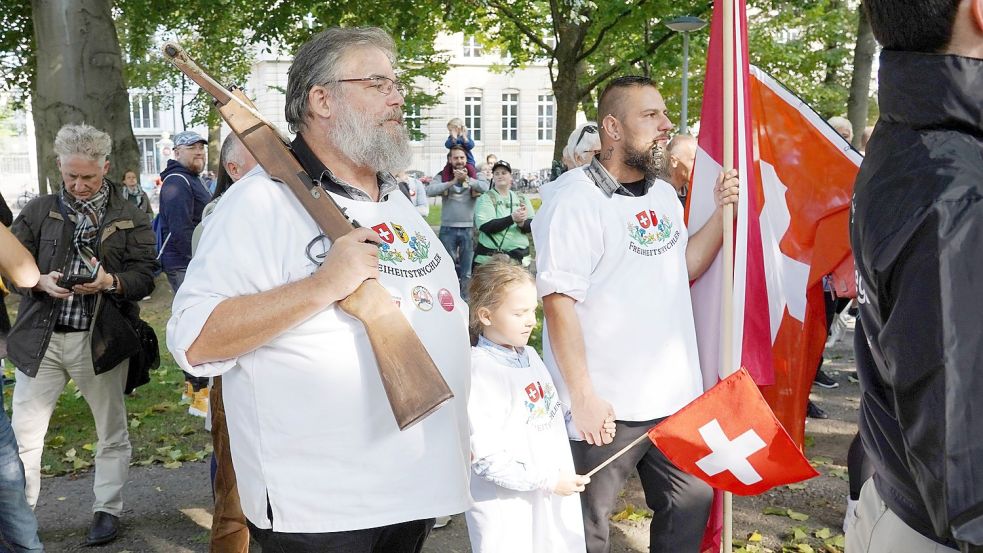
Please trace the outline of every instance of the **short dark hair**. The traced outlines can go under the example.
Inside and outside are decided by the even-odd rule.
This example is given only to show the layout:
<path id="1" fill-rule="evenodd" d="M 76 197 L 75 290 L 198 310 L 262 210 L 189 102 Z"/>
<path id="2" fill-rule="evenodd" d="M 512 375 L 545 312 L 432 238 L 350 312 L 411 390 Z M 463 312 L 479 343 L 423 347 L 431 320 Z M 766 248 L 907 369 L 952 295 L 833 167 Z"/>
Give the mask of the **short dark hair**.
<path id="1" fill-rule="evenodd" d="M 617 110 L 617 106 L 621 105 L 622 96 L 621 92 L 629 88 L 649 86 L 656 87 L 655 83 L 648 77 L 636 75 L 628 75 L 615 78 L 608 83 L 601 94 L 598 101 L 598 120 L 599 124 L 609 113 L 617 117 L 621 114 Z"/>
<path id="2" fill-rule="evenodd" d="M 938 53 L 944 51 L 950 43 L 954 24 L 958 9 L 961 0 L 865 0 L 863 3 L 874 35 L 884 49 L 928 53 Z"/>
<path id="3" fill-rule="evenodd" d="M 467 155 L 467 151 L 462 144 L 453 144 L 448 150 L 447 156 L 448 160 L 450 158 L 453 151 L 458 150 Z"/>

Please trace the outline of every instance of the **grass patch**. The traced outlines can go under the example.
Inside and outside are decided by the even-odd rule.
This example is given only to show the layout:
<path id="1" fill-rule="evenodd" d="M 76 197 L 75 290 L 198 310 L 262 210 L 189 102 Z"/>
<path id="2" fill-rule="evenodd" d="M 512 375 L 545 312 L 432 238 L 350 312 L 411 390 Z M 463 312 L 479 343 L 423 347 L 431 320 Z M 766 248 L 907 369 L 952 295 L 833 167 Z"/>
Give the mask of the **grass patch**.
<path id="1" fill-rule="evenodd" d="M 165 276 L 161 275 L 156 282 L 157 286 L 151 300 L 140 302 L 142 318 L 152 325 L 157 333 L 161 349 L 161 368 L 151 373 L 151 382 L 139 388 L 130 396 L 126 397 L 130 440 L 133 450 L 131 465 L 145 465 L 159 463 L 175 468 L 183 462 L 204 460 L 211 452 L 211 436 L 204 428 L 204 419 L 188 415 L 186 405 L 179 405 L 184 376 L 165 347 L 165 326 L 170 314 L 172 295 Z M 71 380 L 61 395 L 50 422 L 42 458 L 42 474 L 46 476 L 62 475 L 90 468 L 93 462 L 97 440 L 93 418 L 87 404 Z M 4 391 L 4 402 L 8 412 L 14 386 L 8 385 Z M 8 363 L 6 371 L 8 379 L 12 379 L 14 370 Z M 11 316 L 15 316 L 16 306 L 14 301 L 9 301 Z"/>

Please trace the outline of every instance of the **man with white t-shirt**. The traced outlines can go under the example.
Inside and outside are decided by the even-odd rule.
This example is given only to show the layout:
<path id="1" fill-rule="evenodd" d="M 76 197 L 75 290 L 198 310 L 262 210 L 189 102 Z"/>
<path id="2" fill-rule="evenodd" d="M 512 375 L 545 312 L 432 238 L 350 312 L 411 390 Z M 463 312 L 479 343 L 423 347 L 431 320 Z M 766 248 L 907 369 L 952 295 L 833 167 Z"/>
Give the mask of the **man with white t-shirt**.
<path id="1" fill-rule="evenodd" d="M 221 375 L 232 456 L 243 510 L 252 535 L 266 551 L 370 553 L 419 553 L 436 517 L 469 509 L 469 431 L 467 417 L 470 357 L 466 307 L 460 299 L 453 262 L 429 226 L 399 189 L 392 174 L 410 163 L 408 133 L 402 123 L 403 89 L 394 72 L 395 48 L 392 39 L 379 28 L 329 28 L 301 46 L 288 72 L 286 119 L 296 135 L 291 150 L 306 171 L 361 227 L 330 243 L 291 193 L 261 170 L 242 179 L 223 196 L 221 208 L 211 215 L 174 305 L 167 333 L 168 346 L 181 367 L 199 376 Z M 364 326 L 337 305 L 367 279 L 377 279 L 404 313 L 456 396 L 422 421 L 401 433 L 393 417 Z"/>
<path id="2" fill-rule="evenodd" d="M 663 98 L 648 77 L 621 77 L 608 84 L 599 101 L 601 152 L 589 165 L 566 172 L 552 184 L 552 192 L 532 224 L 537 257 L 537 286 L 543 299 L 545 316 L 544 345 L 545 358 L 562 398 L 572 408 L 572 449 L 577 472 L 584 474 L 703 392 L 688 282 L 704 273 L 722 244 L 722 218 L 720 212 L 691 237 L 684 226 L 683 209 L 671 184 L 655 178 L 665 164 L 664 151 L 672 127 Z M 619 493 L 631 472 L 637 469 L 649 506 L 654 512 L 650 533 L 650 551 L 681 553 L 697 552 L 708 517 L 712 493 L 706 484 L 674 467 L 648 440 L 596 474 L 581 498 L 589 553 L 606 553 L 609 549 L 609 520 Z M 715 188 L 718 205 L 737 202 L 738 189 L 736 171 L 720 177 Z M 610 435 L 603 430 L 604 418 L 614 415 L 617 429 Z"/>

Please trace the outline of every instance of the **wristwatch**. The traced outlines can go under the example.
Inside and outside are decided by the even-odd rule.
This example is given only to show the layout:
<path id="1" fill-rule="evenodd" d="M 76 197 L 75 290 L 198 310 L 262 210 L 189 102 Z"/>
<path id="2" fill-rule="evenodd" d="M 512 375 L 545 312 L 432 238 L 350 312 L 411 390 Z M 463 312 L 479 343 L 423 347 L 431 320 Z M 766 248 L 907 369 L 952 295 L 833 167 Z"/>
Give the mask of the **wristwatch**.
<path id="1" fill-rule="evenodd" d="M 108 288 L 103 291 L 107 292 L 112 293 L 116 292 L 118 285 L 118 280 L 116 275 L 114 274 L 110 274 L 110 275 L 112 279 L 112 285 Z"/>

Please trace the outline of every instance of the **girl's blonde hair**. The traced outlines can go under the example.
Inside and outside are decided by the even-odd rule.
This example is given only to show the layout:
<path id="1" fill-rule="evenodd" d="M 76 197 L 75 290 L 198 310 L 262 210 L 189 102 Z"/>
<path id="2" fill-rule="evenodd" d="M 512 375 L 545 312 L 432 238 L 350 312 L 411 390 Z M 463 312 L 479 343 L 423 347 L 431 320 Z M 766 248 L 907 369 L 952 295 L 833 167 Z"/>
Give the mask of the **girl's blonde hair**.
<path id="1" fill-rule="evenodd" d="M 496 309 L 501 303 L 506 292 L 516 285 L 524 283 L 535 285 L 535 280 L 532 274 L 525 268 L 512 262 L 506 256 L 504 260 L 496 256 L 489 261 L 477 267 L 471 278 L 469 288 L 469 332 L 472 345 L 476 345 L 484 326 L 478 318 L 478 313 L 480 309 L 484 308 L 490 311 Z"/>
<path id="2" fill-rule="evenodd" d="M 452 127 L 461 128 L 464 126 L 464 121 L 460 118 L 456 117 L 451 119 L 450 119 L 447 124 L 448 127 Z"/>

